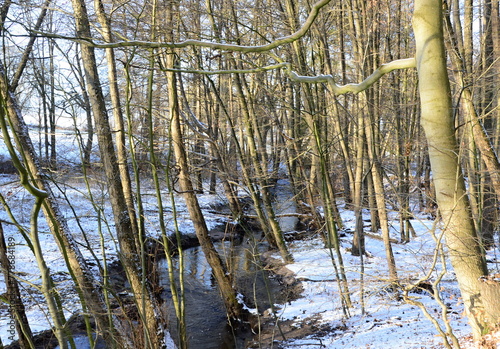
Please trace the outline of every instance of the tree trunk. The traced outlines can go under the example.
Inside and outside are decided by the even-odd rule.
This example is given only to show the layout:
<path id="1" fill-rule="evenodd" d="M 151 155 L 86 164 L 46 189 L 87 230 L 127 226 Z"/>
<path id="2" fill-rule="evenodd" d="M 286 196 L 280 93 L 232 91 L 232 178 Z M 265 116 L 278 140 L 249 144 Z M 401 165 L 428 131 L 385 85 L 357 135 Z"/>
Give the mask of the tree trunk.
<path id="1" fill-rule="evenodd" d="M 384 187 L 382 177 L 382 170 L 379 157 L 375 149 L 375 143 L 373 131 L 373 125 L 365 125 L 366 129 L 366 135 L 368 152 L 368 156 L 372 164 L 370 173 L 373 180 L 373 185 L 376 204 L 377 216 L 379 220 L 382 236 L 384 244 L 389 273 L 390 282 L 395 282 L 397 278 L 396 264 L 390 240 L 389 225 L 387 214 L 385 195 Z"/>
<path id="2" fill-rule="evenodd" d="M 477 230 L 484 241 L 485 246 L 491 245 L 493 229 L 481 229 L 485 216 L 479 208 L 483 207 L 488 210 L 493 201 L 484 199 L 490 196 L 486 193 L 481 192 L 481 183 L 488 179 L 483 177 L 489 177 L 497 197 L 500 198 L 500 164 L 496 153 L 492 143 L 485 130 L 476 111 L 473 95 L 468 82 L 467 71 L 473 68 L 468 68 L 464 53 L 469 50 L 460 47 L 461 33 L 454 31 L 449 15 L 446 15 L 445 21 L 449 38 L 448 42 L 451 54 L 452 71 L 456 82 L 461 92 L 461 96 L 460 101 L 463 109 L 464 119 L 467 126 L 466 131 L 470 139 L 469 144 L 468 155 L 471 163 L 470 170 L 472 176 L 469 176 L 469 190 L 475 191 L 478 195 L 478 205 L 473 207 L 473 213 L 475 213 Z M 483 161 L 488 172 L 483 174 L 481 170 Z M 475 159 L 477 151 L 479 150 L 481 162 Z"/>
<path id="3" fill-rule="evenodd" d="M 443 33 L 442 0 L 416 0 L 413 21 L 416 43 L 416 56 L 421 104 L 421 122 L 428 142 L 429 154 L 434 181 L 437 203 L 442 216 L 443 227 L 451 261 L 456 274 L 468 318 L 476 341 L 488 328 L 488 320 L 484 318 L 485 303 L 480 291 L 479 278 L 487 274 L 486 264 L 471 217 L 469 204 L 459 160 L 452 113 L 450 85 L 447 72 Z"/>
<path id="4" fill-rule="evenodd" d="M 0 62 L 0 90 L 6 100 L 8 114 L 19 143 L 18 147 L 23 153 L 27 168 L 31 173 L 36 175 L 35 183 L 38 188 L 48 193 L 48 198 L 44 201 L 43 210 L 50 230 L 59 246 L 72 277 L 80 294 L 83 306 L 95 319 L 97 327 L 104 337 L 110 344 L 119 341 L 118 337 L 114 339 L 113 330 L 109 323 L 102 293 L 98 280 L 93 276 L 74 239 L 62 214 L 49 184 L 43 175 L 44 172 L 38 160 L 32 143 L 28 133 L 28 129 L 21 115 L 20 110 L 14 97 L 9 88 L 3 68 Z"/>
<path id="5" fill-rule="evenodd" d="M 18 335 L 20 349 L 34 348 L 32 332 L 27 318 L 18 283 L 16 279 L 12 274 L 14 272 L 15 264 L 15 239 L 10 236 L 6 244 L 2 223 L 0 221 L 0 267 L 3 272 L 7 291 L 6 294 L 6 298 L 9 304 L 9 311 L 11 315 L 11 321 L 14 321 L 16 330 Z M 15 334 L 8 330 L 10 337 Z"/>
<path id="6" fill-rule="evenodd" d="M 112 104 L 112 108 L 115 126 L 115 141 L 119 172 L 122 183 L 123 191 L 127 207 L 134 236 L 136 236 L 136 241 L 137 247 L 139 250 L 145 237 L 140 235 L 140 233 L 137 221 L 132 188 L 132 183 L 128 167 L 126 143 L 125 138 L 125 126 L 119 90 L 115 56 L 113 48 L 107 48 L 106 53 L 107 65 L 110 94 Z M 102 33 L 105 41 L 112 42 L 113 38 L 111 28 L 110 21 L 105 11 L 104 6 L 101 0 L 95 0 L 94 5 L 99 22 L 102 28 Z"/>
<path id="7" fill-rule="evenodd" d="M 180 186 L 192 221 L 195 229 L 196 235 L 218 285 L 226 310 L 228 318 L 231 322 L 241 319 L 244 313 L 242 306 L 238 301 L 236 291 L 233 287 L 232 277 L 220 257 L 212 242 L 208 233 L 208 229 L 191 181 L 181 125 L 181 118 L 177 90 L 176 73 L 171 72 L 166 72 L 168 93 L 168 108 L 170 119 L 170 129 L 173 147 L 176 163 L 179 169 L 178 177 Z M 166 40 L 173 40 L 174 36 L 174 21 L 175 2 L 170 2 L 166 9 L 166 21 L 170 26 L 167 31 Z M 166 67 L 171 69 L 175 67 L 175 55 L 171 51 L 164 56 L 164 62 Z"/>
<path id="8" fill-rule="evenodd" d="M 351 254 L 355 256 L 359 256 L 365 253 L 365 241 L 362 210 L 363 192 L 364 163 L 365 151 L 364 139 L 365 135 L 364 118 L 362 115 L 362 111 L 359 111 L 358 117 L 356 150 L 355 173 L 353 185 L 354 190 L 352 194 L 353 200 L 352 204 L 353 204 L 355 219 L 355 229 L 352 244 Z"/>
<path id="9" fill-rule="evenodd" d="M 98 74 L 95 55 L 93 47 L 82 45 L 82 58 L 87 80 L 87 88 L 91 102 L 97 133 L 100 152 L 109 189 L 109 196 L 114 216 L 115 225 L 120 249 L 120 260 L 124 268 L 133 293 L 143 325 L 144 337 L 143 345 L 147 348 L 161 348 L 165 347 L 163 322 L 154 298 L 151 292 L 149 285 L 144 283 L 143 273 L 147 271 L 141 269 L 139 257 L 145 251 L 138 251 L 136 242 L 138 237 L 134 233 L 128 207 L 125 198 L 111 130 L 100 81 Z M 72 0 L 78 37 L 91 37 L 90 25 L 85 4 L 82 0 Z"/>
<path id="10" fill-rule="evenodd" d="M 293 257 L 289 252 L 284 239 L 283 233 L 276 217 L 274 209 L 272 205 L 271 196 L 269 190 L 270 185 L 267 170 L 267 161 L 264 160 L 264 149 L 259 154 L 258 149 L 257 141 L 261 139 L 255 116 L 247 102 L 243 90 L 242 82 L 240 76 L 237 74 L 235 78 L 238 96 L 241 107 L 245 125 L 247 141 L 253 168 L 257 177 L 256 182 L 258 183 L 264 210 L 267 219 L 267 223 L 270 228 L 273 237 L 272 241 L 275 242 L 283 259 L 286 263 L 293 262 Z"/>
<path id="11" fill-rule="evenodd" d="M 171 134 L 177 166 L 179 167 L 179 181 L 183 195 L 201 247 L 213 272 L 222 296 L 226 309 L 229 320 L 236 320 L 241 318 L 243 310 L 236 297 L 236 292 L 232 286 L 231 275 L 228 275 L 227 270 L 213 244 L 209 236 L 205 220 L 202 214 L 189 174 L 189 170 L 186 153 L 183 142 L 179 108 L 178 105 L 175 73 L 171 72 L 167 72 L 168 81 L 169 109 L 171 120 Z M 167 67 L 174 67 L 173 55 L 169 54 L 166 59 Z"/>

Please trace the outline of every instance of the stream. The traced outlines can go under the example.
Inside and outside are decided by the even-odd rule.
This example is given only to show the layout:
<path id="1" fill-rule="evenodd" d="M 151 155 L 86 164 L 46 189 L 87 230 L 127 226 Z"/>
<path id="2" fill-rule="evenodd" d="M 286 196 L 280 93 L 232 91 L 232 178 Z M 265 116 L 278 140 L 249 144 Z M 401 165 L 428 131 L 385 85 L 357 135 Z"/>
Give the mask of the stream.
<path id="1" fill-rule="evenodd" d="M 238 330 L 234 331 L 228 324 L 223 303 L 210 267 L 207 262 L 200 246 L 184 249 L 184 283 L 187 333 L 189 349 L 242 349 L 247 347 L 254 337 L 249 328 L 245 331 Z M 261 254 L 269 249 L 267 243 L 261 239 L 261 232 L 246 233 L 243 240 L 231 241 L 220 241 L 213 243 L 229 270 L 234 276 L 235 286 L 239 294 L 244 296 L 245 305 L 261 314 L 275 304 L 282 304 L 287 301 L 284 296 L 282 287 L 274 277 L 267 271 L 263 270 Z M 293 215 L 297 210 L 288 181 L 279 180 L 273 189 L 274 201 L 274 206 L 281 229 L 285 233 L 295 231 L 299 219 Z M 177 321 L 173 304 L 168 275 L 168 264 L 165 258 L 159 260 L 158 265 L 160 272 L 160 278 L 159 282 L 163 289 L 162 296 L 165 300 L 165 312 L 168 319 L 168 326 L 171 336 L 176 344 L 178 338 Z M 75 335 L 75 340 L 79 349 L 90 348 L 87 338 L 83 335 Z M 177 276 L 176 284 L 179 285 L 178 256 L 173 256 L 174 271 Z M 103 342 L 99 341 L 97 348 L 102 349 L 106 347 Z"/>
<path id="2" fill-rule="evenodd" d="M 194 247 L 184 251 L 184 280 L 187 334 L 190 349 L 233 348 L 246 348 L 246 342 L 252 338 L 251 333 L 238 331 L 235 333 L 228 325 L 225 309 L 209 266 L 200 247 Z M 259 256 L 254 253 L 255 248 L 267 248 L 263 245 L 256 245 L 246 239 L 241 245 L 230 248 L 230 242 L 219 242 L 215 244 L 221 256 L 234 273 L 237 291 L 245 296 L 245 304 L 251 308 L 256 308 L 261 312 L 282 301 L 280 297 L 281 293 L 277 282 L 269 278 L 268 273 L 263 271 L 258 260 Z M 170 322 L 170 331 L 175 342 L 177 338 L 177 326 L 171 326 L 176 323 L 175 312 L 172 301 L 167 272 L 168 268 L 166 260 L 161 260 L 159 268 L 165 272 L 161 273 L 160 285 L 164 288 L 164 297 L 167 301 L 167 312 Z M 174 259 L 176 273 L 178 273 L 178 258 Z"/>
<path id="3" fill-rule="evenodd" d="M 194 247 L 184 250 L 184 273 L 185 299 L 188 341 L 190 349 L 201 349 L 246 348 L 248 343 L 252 338 L 251 333 L 234 333 L 228 325 L 223 304 L 210 268 L 200 247 Z M 268 272 L 263 270 L 260 259 L 261 253 L 267 251 L 267 243 L 258 240 L 253 236 L 246 236 L 240 244 L 233 244 L 228 241 L 221 241 L 214 244 L 224 262 L 235 277 L 235 285 L 238 292 L 244 295 L 245 304 L 252 309 L 256 309 L 261 313 L 268 309 L 274 304 L 281 304 L 286 301 L 282 296 L 281 287 L 276 280 L 271 277 Z M 288 182 L 279 180 L 274 191 L 275 201 L 275 209 L 278 215 L 285 215 L 278 218 L 280 226 L 283 232 L 290 232 L 296 229 L 298 218 L 294 216 L 285 216 L 297 211 Z M 167 301 L 169 318 L 176 323 L 175 314 L 171 298 L 170 287 L 168 280 L 168 265 L 164 258 L 159 264 L 159 270 L 165 270 L 161 275 L 160 284 L 164 289 L 164 296 Z M 178 336 L 176 326 L 170 326 L 171 334 L 175 341 Z M 175 271 L 178 275 L 178 259 L 174 258 L 174 265 Z"/>

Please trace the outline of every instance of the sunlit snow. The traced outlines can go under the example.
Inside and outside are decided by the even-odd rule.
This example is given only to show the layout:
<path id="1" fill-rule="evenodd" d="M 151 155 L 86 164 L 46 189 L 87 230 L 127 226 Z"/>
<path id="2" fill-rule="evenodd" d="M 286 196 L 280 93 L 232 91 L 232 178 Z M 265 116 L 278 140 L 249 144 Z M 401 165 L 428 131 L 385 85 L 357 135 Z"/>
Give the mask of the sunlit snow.
<path id="1" fill-rule="evenodd" d="M 338 267 L 336 252 L 325 248 L 321 240 L 316 237 L 290 243 L 295 262 L 287 266 L 303 284 L 303 297 L 283 305 L 277 305 L 279 321 L 294 320 L 298 327 L 314 318 L 321 324 L 328 325 L 329 330 L 300 339 L 282 339 L 277 333 L 276 338 L 283 348 L 442 348 L 442 340 L 433 326 L 418 308 L 407 304 L 388 290 L 387 271 L 383 241 L 367 237 L 366 242 L 368 254 L 364 259 L 364 273 L 362 279 L 360 273 L 361 267 L 359 257 L 352 257 L 348 250 L 353 234 L 348 233 L 341 239 L 343 257 L 353 304 L 348 317 L 343 314 L 336 277 L 332 262 L 332 254 Z M 95 270 L 96 262 L 91 252 L 100 260 L 105 254 L 109 261 L 116 257 L 116 244 L 110 210 L 106 202 L 106 191 L 97 187 L 93 193 L 97 206 L 104 206 L 104 219 L 100 231 L 97 224 L 98 220 L 82 181 L 76 179 L 61 186 L 62 191 L 57 194 L 61 200 L 63 211 L 83 253 Z M 50 322 L 43 299 L 39 294 L 30 291 L 29 284 L 40 284 L 40 275 L 32 254 L 15 226 L 3 223 L 6 239 L 13 238 L 15 242 L 15 271 L 21 282 L 21 286 L 27 286 L 23 291 L 31 327 L 36 332 L 50 328 Z M 403 284 L 416 281 L 427 272 L 434 253 L 435 244 L 430 233 L 434 224 L 426 217 L 422 216 L 412 221 L 417 236 L 408 244 L 393 244 L 399 276 Z M 68 317 L 79 310 L 79 303 L 71 284 L 64 262 L 42 216 L 39 228 L 45 258 L 55 280 L 58 284 Z M 441 284 L 441 294 L 449 310 L 448 315 L 456 337 L 463 338 L 464 348 L 469 345 L 465 340 L 470 331 L 463 313 L 461 300 L 451 266 L 447 265 L 449 271 Z M 19 185 L 16 176 L 3 174 L 0 178 L 0 191 L 8 201 L 18 222 L 28 228 L 32 199 Z M 176 203 L 179 223 L 183 233 L 193 234 L 193 229 L 183 199 L 178 197 Z M 3 343 L 8 344 L 12 338 L 8 331 L 10 318 L 7 307 L 3 302 L 0 306 L 0 336 Z M 415 294 L 411 296 L 418 298 L 429 310 L 434 317 L 440 319 L 440 310 L 435 300 L 426 293 Z M 145 208 L 152 213 L 157 212 L 156 203 L 150 184 L 145 183 Z M 158 230 L 157 215 L 150 215 L 146 222 L 148 233 L 157 236 Z M 351 212 L 346 211 L 341 214 L 347 228 L 353 230 L 354 218 Z M 210 202 L 222 199 L 216 196 L 201 195 L 200 200 L 202 208 L 208 208 Z M 173 227 L 171 203 L 166 200 L 165 205 L 167 223 L 171 231 Z M 221 217 L 204 210 L 209 226 L 221 222 Z M 490 269 L 497 269 L 497 250 L 491 250 L 488 257 Z M 398 239 L 397 217 L 394 212 L 391 233 L 393 238 Z M 80 219 L 76 220 L 64 198 L 65 194 Z M 0 210 L 0 218 L 5 222 L 11 222 L 6 211 Z M 364 291 L 364 313 L 361 312 L 361 279 Z M 4 276 L 0 276 L 0 294 L 5 292 Z"/>

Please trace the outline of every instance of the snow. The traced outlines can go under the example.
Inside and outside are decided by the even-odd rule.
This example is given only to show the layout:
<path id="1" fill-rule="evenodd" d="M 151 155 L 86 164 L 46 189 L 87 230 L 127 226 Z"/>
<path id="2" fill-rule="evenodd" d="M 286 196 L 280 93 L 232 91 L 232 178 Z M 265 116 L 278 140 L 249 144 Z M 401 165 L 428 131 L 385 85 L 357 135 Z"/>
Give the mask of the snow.
<path id="1" fill-rule="evenodd" d="M 290 339 L 281 342 L 281 348 L 442 348 L 442 340 L 434 327 L 418 307 L 410 305 L 388 289 L 388 273 L 383 242 L 377 239 L 366 237 L 366 247 L 369 255 L 364 257 L 364 272 L 361 276 L 360 258 L 348 253 L 353 234 L 347 233 L 342 239 L 342 253 L 353 304 L 348 317 L 344 316 L 332 260 L 332 254 L 338 267 L 338 261 L 334 251 L 327 249 L 317 237 L 293 242 L 289 245 L 295 261 L 287 266 L 302 283 L 304 290 L 301 298 L 283 305 L 276 305 L 280 321 L 293 320 L 297 326 L 316 321 L 318 326 L 327 326 L 328 330 L 300 339 Z M 94 264 L 103 262 L 93 260 L 91 252 L 100 260 L 105 254 L 109 261 L 116 257 L 117 245 L 115 240 L 112 219 L 101 221 L 102 229 L 98 230 L 98 218 L 82 180 L 73 179 L 61 187 L 79 218 L 78 223 L 60 191 L 56 194 L 61 200 L 63 213 L 66 217 L 85 258 Z M 3 223 L 6 239 L 13 238 L 15 242 L 15 271 L 19 278 L 32 330 L 36 332 L 50 328 L 49 316 L 41 296 L 28 285 L 40 285 L 40 275 L 31 252 L 14 225 Z M 403 285 L 417 280 L 427 273 L 435 252 L 435 243 L 432 237 L 433 222 L 424 216 L 411 220 L 417 236 L 406 244 L 393 244 L 399 276 Z M 67 317 L 78 311 L 80 306 L 61 255 L 44 219 L 40 217 L 40 237 L 46 261 L 61 292 Z M 448 316 L 455 335 L 461 339 L 463 348 L 473 348 L 467 340 L 470 332 L 452 269 L 448 261 L 446 267 L 448 271 L 440 285 L 441 296 L 448 307 Z M 28 227 L 32 199 L 19 185 L 15 176 L 0 175 L 0 191 L 7 200 L 16 218 L 21 225 Z M 146 222 L 148 234 L 158 235 L 157 208 L 152 186 L 146 183 L 143 189 L 147 216 Z M 175 202 L 180 226 L 183 233 L 194 233 L 184 202 L 181 197 L 176 197 Z M 5 345 L 11 341 L 8 309 L 4 303 L 0 303 L 0 338 Z M 435 299 L 426 293 L 410 293 L 425 305 L 431 314 L 443 324 L 439 307 Z M 215 195 L 200 195 L 200 203 L 205 212 L 209 226 L 220 223 L 222 218 L 208 211 L 209 204 L 221 200 Z M 106 192 L 104 188 L 99 189 L 97 179 L 91 179 L 95 185 L 94 198 L 96 205 L 103 206 L 103 217 L 113 217 L 106 202 Z M 173 230 L 172 208 L 169 200 L 164 201 L 169 230 Z M 354 220 L 352 212 L 344 211 L 342 216 L 347 229 L 353 230 Z M 489 267 L 498 269 L 497 258 L 498 252 L 495 248 L 488 253 Z M 393 213 L 391 231 L 392 237 L 398 239 L 398 217 Z M 11 221 L 6 211 L 0 210 L 0 219 L 7 222 Z M 3 274 L 0 278 L 0 294 L 5 292 Z M 438 264 L 436 271 L 431 274 L 435 277 L 442 266 Z M 84 232 L 91 246 L 82 238 Z M 362 286 L 364 298 L 360 298 Z"/>
<path id="2" fill-rule="evenodd" d="M 347 319 L 343 318 L 338 288 L 331 266 L 331 258 L 328 250 L 321 248 L 309 250 L 305 241 L 292 250 L 296 262 L 288 267 L 301 279 L 311 280 L 302 282 L 305 291 L 304 297 L 284 307 L 279 314 L 282 319 L 306 319 L 321 313 L 321 322 L 340 329 L 320 338 L 311 337 L 299 340 L 292 340 L 287 348 L 311 348 L 312 344 L 330 348 L 427 348 L 438 347 L 442 342 L 435 329 L 418 308 L 395 298 L 392 292 L 384 291 L 384 287 L 388 285 L 382 242 L 374 239 L 367 239 L 367 250 L 374 256 L 366 259 L 364 279 L 365 285 L 365 314 L 361 313 L 359 294 L 360 289 L 359 258 L 352 257 L 347 253 L 343 255 L 355 307 L 350 310 L 351 317 Z M 421 261 L 428 258 L 414 254 L 414 250 L 430 245 L 424 234 L 407 245 L 394 245 L 394 251 L 397 255 L 398 272 L 406 278 L 418 279 L 421 275 L 420 268 L 414 268 L 415 264 L 422 265 Z M 455 334 L 462 337 L 469 333 L 466 319 L 462 316 L 461 303 L 457 302 L 458 290 L 455 284 L 446 284 L 443 289 L 454 301 L 450 311 Z M 435 316 L 439 315 L 438 306 L 430 296 L 423 294 L 418 296 Z"/>

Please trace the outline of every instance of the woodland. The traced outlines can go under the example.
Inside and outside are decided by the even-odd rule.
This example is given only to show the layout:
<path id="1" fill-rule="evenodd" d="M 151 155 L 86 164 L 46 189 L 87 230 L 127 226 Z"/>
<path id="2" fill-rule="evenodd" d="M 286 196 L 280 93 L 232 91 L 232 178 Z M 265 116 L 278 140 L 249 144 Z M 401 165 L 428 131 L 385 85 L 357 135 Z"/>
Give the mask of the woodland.
<path id="1" fill-rule="evenodd" d="M 259 322 L 241 299 L 233 271 L 216 248 L 199 200 L 202 194 L 217 195 L 223 203 L 231 237 L 257 233 L 282 266 L 295 264 L 289 241 L 305 236 L 319 238 L 331 254 L 330 264 L 338 290 L 341 311 L 345 317 L 360 304 L 352 299 L 352 281 L 343 263 L 347 255 L 357 257 L 362 267 L 368 253 L 365 240 L 376 235 L 383 243 L 386 290 L 411 304 L 418 305 L 408 293 L 425 282 L 439 302 L 439 277 L 431 273 L 417 283 L 406 280 L 393 244 L 408 244 L 416 237 L 413 218 L 424 215 L 433 221 L 440 232 L 437 250 L 451 263 L 470 330 L 477 347 L 487 347 L 483 337 L 497 332 L 500 321 L 500 287 L 497 268 L 487 262 L 487 252 L 498 247 L 500 165 L 497 154 L 500 149 L 500 21 L 498 0 L 352 0 L 342 1 L 320 0 L 162 0 L 24 0 L 17 2 L 6 0 L 1 3 L 0 120 L 2 156 L 0 170 L 14 177 L 31 208 L 16 212 L 11 190 L 1 190 L 0 263 L 6 288 L 0 299 L 12 314 L 20 348 L 34 348 L 34 338 L 23 305 L 27 288 L 38 294 L 46 306 L 52 334 L 60 348 L 76 347 L 62 303 L 65 287 L 74 289 L 90 344 L 105 343 L 106 348 L 167 348 L 171 334 L 158 295 L 158 263 L 151 247 L 161 249 L 168 266 L 169 290 L 176 321 L 175 346 L 189 349 L 183 278 L 184 235 L 174 201 L 182 200 L 222 301 L 227 325 L 236 330 Z M 95 217 L 94 231 L 107 230 L 116 243 L 116 257 L 126 281 L 127 303 L 111 281 L 110 266 L 99 244 L 89 244 L 85 229 L 74 225 L 87 216 Z M 36 283 L 25 282 L 14 269 L 14 239 L 28 247 L 40 278 Z M 59 283 L 48 262 L 42 231 L 53 237 L 71 285 Z M 84 215 L 73 209 L 78 203 L 65 196 L 60 186 L 76 188 L 89 203 Z M 295 205 L 291 212 L 278 212 L 275 206 L 287 193 Z M 461 347 L 446 325 L 441 333 L 446 348 Z M 280 222 L 284 215 L 297 218 L 299 227 L 285 232 Z M 352 211 L 355 223 L 351 230 L 345 226 L 340 210 Z M 61 138 L 63 133 L 72 145 L 63 149 Z M 392 219 L 398 222 L 398 232 L 390 231 Z M 347 233 L 350 247 L 340 243 Z M 69 205 L 72 215 L 60 209 Z"/>

